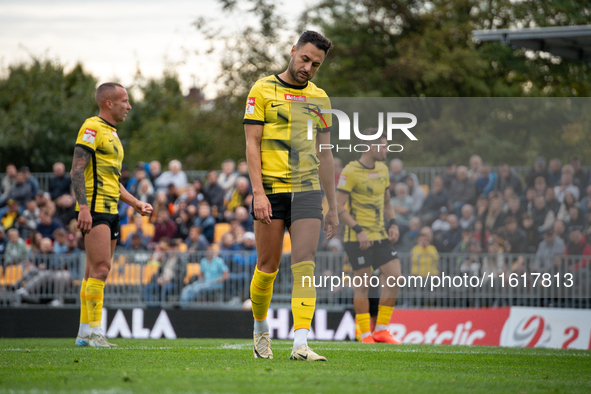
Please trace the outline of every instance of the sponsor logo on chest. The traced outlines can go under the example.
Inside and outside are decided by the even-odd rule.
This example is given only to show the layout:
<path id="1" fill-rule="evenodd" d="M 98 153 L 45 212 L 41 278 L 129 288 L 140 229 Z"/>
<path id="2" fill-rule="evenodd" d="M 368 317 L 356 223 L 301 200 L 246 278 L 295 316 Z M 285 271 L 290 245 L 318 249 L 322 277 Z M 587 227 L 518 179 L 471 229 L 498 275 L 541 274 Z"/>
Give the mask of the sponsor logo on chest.
<path id="1" fill-rule="evenodd" d="M 302 95 L 285 94 L 284 96 L 287 101 L 306 102 L 306 96 Z"/>

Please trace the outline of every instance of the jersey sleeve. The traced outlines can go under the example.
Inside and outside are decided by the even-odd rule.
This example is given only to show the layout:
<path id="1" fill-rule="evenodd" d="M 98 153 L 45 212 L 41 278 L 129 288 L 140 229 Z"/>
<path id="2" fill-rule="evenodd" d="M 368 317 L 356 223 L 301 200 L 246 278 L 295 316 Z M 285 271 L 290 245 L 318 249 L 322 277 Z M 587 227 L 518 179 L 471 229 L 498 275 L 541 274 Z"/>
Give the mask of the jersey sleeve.
<path id="1" fill-rule="evenodd" d="M 248 124 L 264 125 L 265 117 L 265 109 L 263 93 L 263 84 L 257 82 L 251 89 L 248 95 L 243 123 Z"/>
<path id="2" fill-rule="evenodd" d="M 352 192 L 355 186 L 355 181 L 353 171 L 351 171 L 348 164 L 342 171 L 339 178 L 337 185 L 337 190 L 348 193 Z"/>
<path id="3" fill-rule="evenodd" d="M 95 152 L 97 147 L 100 145 L 100 135 L 98 132 L 98 128 L 90 122 L 85 122 L 82 126 L 78 134 L 76 142 L 76 146 L 79 146 L 92 152 Z"/>

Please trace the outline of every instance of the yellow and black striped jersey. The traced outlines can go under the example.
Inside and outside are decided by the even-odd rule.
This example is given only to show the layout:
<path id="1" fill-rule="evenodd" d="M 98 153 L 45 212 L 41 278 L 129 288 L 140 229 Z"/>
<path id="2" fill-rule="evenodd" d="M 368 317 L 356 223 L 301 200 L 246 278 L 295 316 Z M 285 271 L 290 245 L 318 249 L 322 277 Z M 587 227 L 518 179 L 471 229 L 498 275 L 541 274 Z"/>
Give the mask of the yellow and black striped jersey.
<path id="1" fill-rule="evenodd" d="M 86 120 L 77 135 L 76 146 L 91 151 L 92 157 L 84 171 L 87 200 L 91 212 L 118 214 L 117 207 L 120 195 L 120 183 L 121 167 L 124 155 L 123 147 L 114 127 L 100 117 L 96 116 Z M 75 210 L 79 211 L 78 202 Z"/>
<path id="2" fill-rule="evenodd" d="M 332 118 L 330 114 L 322 114 L 321 109 L 330 109 L 330 100 L 324 91 L 309 81 L 305 86 L 291 85 L 283 81 L 275 74 L 258 80 L 249 92 L 243 123 L 263 125 L 263 133 L 261 143 L 261 164 L 263 185 L 266 194 L 320 190 L 318 171 L 319 160 L 316 151 L 316 132 L 330 132 Z M 311 133 L 307 135 L 310 127 Z"/>
<path id="3" fill-rule="evenodd" d="M 388 167 L 382 162 L 376 162 L 374 168 L 367 168 L 363 164 L 356 160 L 348 163 L 342 171 L 336 189 L 349 194 L 349 211 L 351 215 L 362 228 L 371 241 L 387 239 L 388 236 L 384 226 L 384 209 L 385 193 L 389 183 L 389 176 Z M 349 242 L 358 241 L 356 232 L 346 225 L 344 241 Z"/>

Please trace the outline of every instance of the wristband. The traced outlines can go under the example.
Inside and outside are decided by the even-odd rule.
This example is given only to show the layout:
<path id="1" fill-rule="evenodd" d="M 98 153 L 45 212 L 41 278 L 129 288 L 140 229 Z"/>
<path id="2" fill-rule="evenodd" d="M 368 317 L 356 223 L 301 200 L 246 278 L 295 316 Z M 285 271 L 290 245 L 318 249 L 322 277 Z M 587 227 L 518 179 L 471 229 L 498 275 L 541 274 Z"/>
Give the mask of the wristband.
<path id="1" fill-rule="evenodd" d="M 359 233 L 363 231 L 362 227 L 358 224 L 351 228 L 357 233 Z"/>
<path id="2" fill-rule="evenodd" d="M 390 227 L 394 225 L 398 225 L 397 224 L 395 219 L 392 219 L 389 221 Z"/>

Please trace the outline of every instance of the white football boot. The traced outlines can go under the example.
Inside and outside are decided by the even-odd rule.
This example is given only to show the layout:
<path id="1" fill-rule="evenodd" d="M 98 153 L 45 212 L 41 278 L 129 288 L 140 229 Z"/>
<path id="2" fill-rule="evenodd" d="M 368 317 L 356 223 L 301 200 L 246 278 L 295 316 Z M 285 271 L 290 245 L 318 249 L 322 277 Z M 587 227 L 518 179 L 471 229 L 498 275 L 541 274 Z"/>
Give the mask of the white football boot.
<path id="1" fill-rule="evenodd" d="M 327 361 L 326 357 L 321 356 L 316 353 L 306 344 L 302 344 L 292 351 L 290 356 L 290 360 L 314 361 Z"/>

